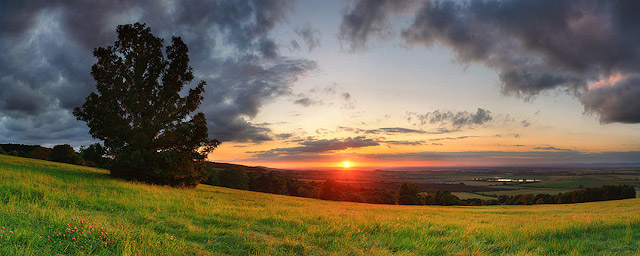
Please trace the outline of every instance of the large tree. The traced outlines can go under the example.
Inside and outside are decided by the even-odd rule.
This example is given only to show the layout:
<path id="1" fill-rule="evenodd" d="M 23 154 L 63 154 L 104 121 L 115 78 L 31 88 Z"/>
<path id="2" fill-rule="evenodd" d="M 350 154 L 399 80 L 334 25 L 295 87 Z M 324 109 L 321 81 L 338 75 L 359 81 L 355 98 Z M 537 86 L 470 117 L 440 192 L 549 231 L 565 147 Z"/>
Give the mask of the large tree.
<path id="1" fill-rule="evenodd" d="M 145 24 L 137 23 L 117 26 L 117 39 L 113 45 L 94 49 L 93 53 L 98 62 L 92 66 L 91 74 L 96 82 L 97 92 L 90 94 L 83 105 L 74 110 L 74 114 L 78 119 L 86 122 L 93 137 L 102 140 L 108 154 L 114 158 L 110 170 L 114 177 L 180 187 L 191 187 L 196 185 L 202 180 L 206 173 L 203 161 L 209 153 L 219 145 L 219 141 L 209 138 L 204 114 L 200 112 L 193 114 L 199 106 L 206 82 L 202 81 L 181 95 L 184 87 L 189 85 L 194 77 L 189 63 L 188 48 L 179 37 L 172 37 L 171 43 L 163 55 L 163 39 L 154 36 Z"/>

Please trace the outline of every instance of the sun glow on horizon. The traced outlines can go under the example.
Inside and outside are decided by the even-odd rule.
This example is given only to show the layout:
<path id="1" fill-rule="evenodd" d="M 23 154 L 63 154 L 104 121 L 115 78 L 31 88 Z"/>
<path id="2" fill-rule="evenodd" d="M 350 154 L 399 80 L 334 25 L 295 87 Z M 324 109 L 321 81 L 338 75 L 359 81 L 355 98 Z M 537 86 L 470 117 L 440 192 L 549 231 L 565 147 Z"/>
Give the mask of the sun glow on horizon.
<path id="1" fill-rule="evenodd" d="M 348 168 L 351 167 L 351 163 L 348 161 L 344 161 L 342 164 L 344 168 Z"/>

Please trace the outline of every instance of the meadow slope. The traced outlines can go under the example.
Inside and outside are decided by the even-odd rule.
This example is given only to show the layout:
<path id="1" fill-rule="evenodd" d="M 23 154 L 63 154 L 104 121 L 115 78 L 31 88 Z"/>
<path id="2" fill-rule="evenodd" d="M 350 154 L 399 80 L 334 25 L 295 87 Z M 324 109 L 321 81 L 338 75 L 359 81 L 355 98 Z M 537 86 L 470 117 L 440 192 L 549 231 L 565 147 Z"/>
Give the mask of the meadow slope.
<path id="1" fill-rule="evenodd" d="M 465 255 L 522 254 L 542 255 L 557 254 L 587 255 L 594 254 L 640 254 L 640 199 L 562 205 L 456 207 L 375 205 L 327 201 L 259 193 L 202 185 L 190 191 L 128 182 L 111 179 L 104 170 L 9 156 L 0 156 L 0 255 L 208 255 L 231 254 L 288 255 L 428 255 L 461 254 Z"/>

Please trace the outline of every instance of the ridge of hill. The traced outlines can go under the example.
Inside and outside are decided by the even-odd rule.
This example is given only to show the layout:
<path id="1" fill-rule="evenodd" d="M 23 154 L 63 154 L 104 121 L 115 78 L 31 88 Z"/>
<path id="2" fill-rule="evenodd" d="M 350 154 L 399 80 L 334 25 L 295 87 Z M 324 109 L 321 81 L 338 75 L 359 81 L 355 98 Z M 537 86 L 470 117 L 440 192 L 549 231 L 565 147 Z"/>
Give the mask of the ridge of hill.
<path id="1" fill-rule="evenodd" d="M 252 254 L 267 255 L 434 255 L 454 254 L 477 255 L 510 254 L 545 255 L 572 254 L 577 255 L 610 254 L 632 255 L 640 253 L 640 199 L 633 199 L 564 205 L 456 207 L 377 205 L 343 202 L 335 202 L 268 194 L 203 185 L 193 189 L 177 189 L 111 179 L 106 170 L 4 155 L 0 156 L 0 255 L 240 255 Z"/>

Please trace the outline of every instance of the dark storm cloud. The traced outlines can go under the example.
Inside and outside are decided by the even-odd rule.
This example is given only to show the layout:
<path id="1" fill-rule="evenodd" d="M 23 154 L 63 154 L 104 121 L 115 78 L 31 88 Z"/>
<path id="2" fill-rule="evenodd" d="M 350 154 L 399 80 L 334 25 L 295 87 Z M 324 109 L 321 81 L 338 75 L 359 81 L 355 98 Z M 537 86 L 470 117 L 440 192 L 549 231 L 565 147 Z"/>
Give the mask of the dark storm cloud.
<path id="1" fill-rule="evenodd" d="M 317 29 L 312 28 L 309 24 L 307 24 L 303 26 L 296 27 L 295 32 L 302 40 L 307 46 L 309 52 L 313 50 L 314 48 L 319 47 L 320 47 L 320 31 Z"/>
<path id="2" fill-rule="evenodd" d="M 343 15 L 338 34 L 338 37 L 342 43 L 347 45 L 347 49 L 352 52 L 367 48 L 367 43 L 372 37 L 381 36 L 389 28 L 389 24 L 387 20 L 389 12 L 396 13 L 401 11 L 408 7 L 410 1 L 406 0 L 359 0 Z"/>
<path id="3" fill-rule="evenodd" d="M 465 111 L 460 111 L 456 112 L 435 110 L 435 111 L 422 114 L 409 113 L 410 118 L 416 118 L 420 123 L 420 125 L 433 124 L 450 127 L 457 129 L 464 127 L 471 127 L 481 125 L 492 120 L 493 118 L 491 112 L 482 108 L 478 108 L 476 112 L 472 113 Z"/>
<path id="4" fill-rule="evenodd" d="M 640 74 L 633 74 L 621 79 L 614 85 L 609 85 L 591 89 L 582 95 L 580 99 L 585 106 L 586 110 L 598 113 L 602 122 L 640 123 Z"/>
<path id="5" fill-rule="evenodd" d="M 230 60 L 221 63 L 216 77 L 206 80 L 210 83 L 204 96 L 205 100 L 201 109 L 206 115 L 211 136 L 226 141 L 264 141 L 271 140 L 268 127 L 258 127 L 247 120 L 256 116 L 263 104 L 281 96 L 291 94 L 291 85 L 301 76 L 310 70 L 315 69 L 316 63 L 307 60 L 297 59 L 282 59 L 275 61 L 251 55 L 240 59 Z"/>
<path id="6" fill-rule="evenodd" d="M 550 0 L 533 1 L 521 0 L 502 1 L 497 0 L 481 1 L 427 1 L 417 13 L 412 25 L 403 31 L 402 35 L 406 42 L 430 47 L 436 43 L 452 48 L 461 63 L 478 62 L 498 71 L 503 92 L 529 98 L 545 90 L 558 89 L 567 90 L 576 94 L 584 93 L 581 100 L 586 110 L 599 114 L 602 122 L 640 123 L 640 105 L 636 99 L 640 97 L 639 81 L 635 78 L 639 74 L 640 62 L 640 1 Z M 611 83 L 609 87 L 589 89 L 588 85 L 619 74 L 623 79 Z"/>
<path id="7" fill-rule="evenodd" d="M 0 139 L 13 142 L 46 143 L 56 141 L 67 141 L 71 138 L 86 141 L 90 140 L 85 124 L 75 120 L 70 111 L 84 102 L 84 98 L 96 87 L 89 73 L 91 65 L 96 62 L 91 53 L 93 48 L 112 44 L 115 39 L 115 27 L 120 24 L 146 22 L 154 34 L 166 39 L 173 35 L 181 36 L 189 48 L 196 81 L 203 80 L 208 82 L 201 109 L 206 115 L 210 130 L 210 136 L 225 141 L 263 141 L 271 139 L 269 127 L 252 124 L 250 120 L 257 114 L 263 104 L 283 95 L 291 94 L 291 85 L 301 76 L 315 68 L 315 63 L 304 59 L 292 59 L 279 55 L 278 46 L 270 36 L 272 30 L 292 9 L 294 4 L 290 1 L 145 1 L 85 1 L 81 2 L 54 1 L 3 1 L 0 5 L 0 105 Z M 56 128 L 75 132 L 57 132 Z"/>
<path id="8" fill-rule="evenodd" d="M 254 158 L 267 158 L 284 155 L 302 155 L 323 153 L 340 150 L 343 150 L 351 148 L 360 148 L 364 147 L 377 146 L 379 145 L 378 141 L 365 137 L 360 136 L 356 137 L 351 137 L 339 139 L 318 139 L 308 138 L 297 143 L 301 146 L 284 148 L 277 148 L 266 151 L 252 151 L 246 152 L 254 154 Z"/>

